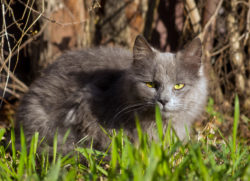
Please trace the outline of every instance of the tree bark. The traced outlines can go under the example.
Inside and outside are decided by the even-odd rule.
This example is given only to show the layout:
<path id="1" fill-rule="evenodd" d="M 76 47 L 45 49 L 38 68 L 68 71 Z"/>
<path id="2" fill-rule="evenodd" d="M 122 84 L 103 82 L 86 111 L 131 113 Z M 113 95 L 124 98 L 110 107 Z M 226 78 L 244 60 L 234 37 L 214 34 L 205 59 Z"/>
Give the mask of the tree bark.
<path id="1" fill-rule="evenodd" d="M 40 70 L 42 69 L 52 62 L 53 62 L 56 57 L 60 55 L 63 51 L 76 48 L 89 46 L 92 42 L 91 37 L 90 27 L 91 21 L 87 10 L 89 5 L 88 1 L 68 0 L 46 0 L 44 5 L 40 1 L 36 1 L 38 10 L 40 12 L 44 11 L 44 15 L 48 18 L 41 18 L 39 22 L 40 30 L 44 26 L 43 34 L 35 41 L 30 44 L 28 50 L 30 56 L 32 60 L 31 67 L 33 76 L 37 76 Z"/>

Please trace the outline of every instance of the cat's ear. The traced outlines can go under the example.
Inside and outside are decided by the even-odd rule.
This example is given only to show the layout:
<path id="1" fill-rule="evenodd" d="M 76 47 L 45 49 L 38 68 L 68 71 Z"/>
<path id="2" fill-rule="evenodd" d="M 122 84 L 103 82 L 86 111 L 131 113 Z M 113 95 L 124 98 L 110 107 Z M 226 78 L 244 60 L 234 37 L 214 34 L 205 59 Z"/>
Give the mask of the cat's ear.
<path id="1" fill-rule="evenodd" d="M 196 38 L 194 39 L 188 44 L 187 44 L 182 52 L 185 55 L 183 56 L 192 57 L 201 58 L 202 54 L 202 44 L 200 38 Z"/>
<path id="2" fill-rule="evenodd" d="M 179 61 L 180 59 L 181 63 L 185 69 L 186 70 L 190 71 L 193 73 L 198 73 L 200 69 L 202 64 L 201 59 L 202 61 L 202 44 L 200 39 L 199 38 L 195 38 L 195 39 L 190 42 L 192 43 L 187 44 L 184 49 L 185 50 L 180 51 L 179 55 L 180 55 Z"/>
<path id="3" fill-rule="evenodd" d="M 133 49 L 133 58 L 137 60 L 139 60 L 143 59 L 148 58 L 153 55 L 153 51 L 149 44 L 146 40 L 142 35 L 138 35 L 135 40 L 135 41 Z"/>

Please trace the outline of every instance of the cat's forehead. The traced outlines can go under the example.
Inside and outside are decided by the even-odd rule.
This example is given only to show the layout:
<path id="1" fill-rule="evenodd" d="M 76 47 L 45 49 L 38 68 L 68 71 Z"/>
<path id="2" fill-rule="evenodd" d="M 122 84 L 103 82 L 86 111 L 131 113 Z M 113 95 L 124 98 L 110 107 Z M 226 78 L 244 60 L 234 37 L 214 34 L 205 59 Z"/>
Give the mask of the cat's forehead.
<path id="1" fill-rule="evenodd" d="M 157 53 L 156 55 L 156 59 L 165 63 L 172 63 L 174 60 L 176 56 L 176 54 L 167 52 L 165 53 Z"/>
<path id="2" fill-rule="evenodd" d="M 156 79 L 166 81 L 182 81 L 189 82 L 197 78 L 197 71 L 193 71 L 195 65 L 187 62 L 188 59 L 184 59 L 186 58 L 178 55 L 180 54 L 168 53 L 157 53 L 155 59 L 156 63 L 155 65 L 154 74 Z"/>
<path id="3" fill-rule="evenodd" d="M 158 71 L 157 69 L 157 71 L 170 72 L 168 73 L 175 72 L 176 68 L 176 54 L 172 53 L 158 53 L 156 56 L 157 66 Z"/>

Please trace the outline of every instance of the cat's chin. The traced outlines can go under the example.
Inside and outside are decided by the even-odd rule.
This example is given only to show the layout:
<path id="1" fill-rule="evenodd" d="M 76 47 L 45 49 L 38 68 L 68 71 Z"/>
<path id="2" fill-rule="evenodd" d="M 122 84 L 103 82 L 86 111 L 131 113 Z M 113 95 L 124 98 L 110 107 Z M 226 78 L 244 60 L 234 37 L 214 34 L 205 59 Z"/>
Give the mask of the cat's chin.
<path id="1" fill-rule="evenodd" d="M 170 119 L 174 116 L 172 115 L 171 114 L 171 113 L 165 111 L 161 111 L 162 120 L 163 119 Z"/>
<path id="2" fill-rule="evenodd" d="M 161 112 L 161 115 L 162 119 L 169 119 L 173 118 L 173 112 L 169 110 L 165 107 L 164 107 L 159 103 L 157 103 L 158 106 Z"/>

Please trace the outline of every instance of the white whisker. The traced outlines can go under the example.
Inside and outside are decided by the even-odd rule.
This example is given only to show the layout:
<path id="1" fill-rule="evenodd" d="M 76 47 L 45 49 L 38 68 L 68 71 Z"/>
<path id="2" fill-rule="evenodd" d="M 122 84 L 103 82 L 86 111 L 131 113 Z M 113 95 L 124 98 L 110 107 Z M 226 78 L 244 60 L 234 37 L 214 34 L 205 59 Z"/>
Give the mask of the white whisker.
<path id="1" fill-rule="evenodd" d="M 118 112 L 117 112 L 113 118 L 112 118 L 113 120 L 117 118 L 121 115 L 124 114 L 140 109 L 150 105 L 155 105 L 151 102 L 142 102 L 144 103 L 139 103 L 131 105 L 129 105 L 123 108 Z"/>

